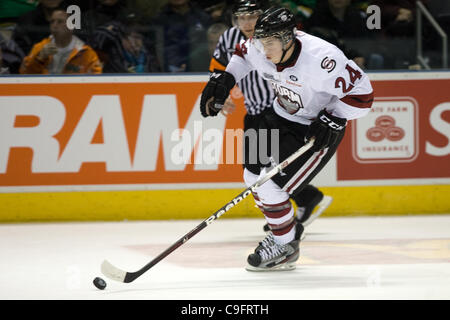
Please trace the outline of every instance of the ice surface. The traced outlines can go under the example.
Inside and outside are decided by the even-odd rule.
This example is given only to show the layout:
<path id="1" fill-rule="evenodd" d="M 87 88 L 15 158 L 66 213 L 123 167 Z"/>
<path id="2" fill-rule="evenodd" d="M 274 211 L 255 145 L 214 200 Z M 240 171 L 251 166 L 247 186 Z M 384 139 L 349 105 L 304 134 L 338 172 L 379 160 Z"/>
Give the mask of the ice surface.
<path id="1" fill-rule="evenodd" d="M 205 229 L 135 281 L 128 284 L 111 281 L 100 273 L 101 262 L 106 259 L 121 269 L 132 271 L 139 269 L 201 222 L 201 220 L 85 223 L 0 224 L 0 299 L 250 299 L 450 299 L 450 215 L 427 216 L 320 218 L 306 228 L 306 239 L 300 244 L 301 256 L 295 271 L 253 273 L 245 270 L 246 258 L 264 236 L 262 229 L 264 219 L 219 219 Z M 107 288 L 101 292 L 93 286 L 92 281 L 97 275 L 107 280 Z"/>

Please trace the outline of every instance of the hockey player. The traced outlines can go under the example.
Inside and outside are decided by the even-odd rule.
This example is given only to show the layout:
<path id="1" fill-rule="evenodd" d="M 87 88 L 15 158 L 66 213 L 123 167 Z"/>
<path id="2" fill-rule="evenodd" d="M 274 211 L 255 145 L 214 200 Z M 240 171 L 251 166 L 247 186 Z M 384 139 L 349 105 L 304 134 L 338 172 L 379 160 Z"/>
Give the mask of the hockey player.
<path id="1" fill-rule="evenodd" d="M 254 0 L 237 0 L 233 8 L 233 20 L 236 27 L 231 27 L 222 34 L 219 40 L 210 63 L 210 72 L 217 70 L 225 70 L 230 60 L 237 45 L 242 42 L 252 37 L 257 19 L 263 11 L 263 6 L 262 1 Z M 271 106 L 275 96 L 274 91 L 270 83 L 259 75 L 257 70 L 251 70 L 248 74 L 243 77 L 237 84 L 244 96 L 244 101 L 247 113 L 244 118 L 244 131 L 253 130 L 257 130 L 265 127 L 264 123 L 264 115 Z M 305 226 L 309 224 L 315 219 L 328 207 L 332 200 L 330 196 L 324 196 L 322 192 L 312 185 L 307 185 L 300 193 L 291 196 L 297 205 L 296 218 Z M 261 166 L 260 162 L 252 163 L 253 158 L 249 154 L 250 147 L 249 140 L 244 138 L 244 168 L 259 176 Z M 224 107 L 220 110 L 224 115 L 233 112 L 235 106 L 229 97 L 225 102 Z M 268 232 L 270 229 L 267 223 L 263 230 Z M 312 214 L 316 206 L 317 210 Z"/>
<path id="2" fill-rule="evenodd" d="M 373 101 L 373 91 L 369 78 L 354 62 L 350 60 L 335 46 L 314 36 L 296 30 L 294 16 L 287 8 L 274 7 L 265 11 L 257 20 L 253 37 L 238 45 L 225 71 L 213 73 L 203 91 L 200 104 L 201 114 L 206 117 L 218 115 L 232 87 L 252 70 L 257 70 L 262 77 L 270 82 L 275 91 L 276 97 L 272 106 L 264 116 L 265 121 L 270 129 L 279 129 L 279 158 L 281 162 L 314 136 L 315 140 L 313 147 L 283 170 L 284 174 L 278 174 L 258 188 L 254 194 L 255 202 L 263 213 L 272 231 L 249 256 L 247 269 L 253 271 L 280 270 L 290 270 L 294 268 L 299 257 L 299 243 L 303 228 L 302 224 L 297 223 L 289 197 L 301 192 L 326 164 L 335 152 L 344 135 L 347 121 L 365 116 L 369 111 Z M 259 178 L 259 174 L 244 168 L 244 178 L 246 185 L 250 186 Z M 265 174 L 266 168 L 261 168 L 261 175 Z"/>

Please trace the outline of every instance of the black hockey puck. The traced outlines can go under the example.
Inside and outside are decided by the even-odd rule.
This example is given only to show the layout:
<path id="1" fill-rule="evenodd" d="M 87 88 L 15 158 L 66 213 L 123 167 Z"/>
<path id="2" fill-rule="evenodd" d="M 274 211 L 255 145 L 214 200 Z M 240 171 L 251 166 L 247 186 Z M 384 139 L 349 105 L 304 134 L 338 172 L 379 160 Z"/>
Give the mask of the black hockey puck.
<path id="1" fill-rule="evenodd" d="M 98 277 L 96 277 L 93 281 L 93 283 L 98 289 L 103 290 L 105 289 L 107 284 L 106 283 L 102 278 Z"/>

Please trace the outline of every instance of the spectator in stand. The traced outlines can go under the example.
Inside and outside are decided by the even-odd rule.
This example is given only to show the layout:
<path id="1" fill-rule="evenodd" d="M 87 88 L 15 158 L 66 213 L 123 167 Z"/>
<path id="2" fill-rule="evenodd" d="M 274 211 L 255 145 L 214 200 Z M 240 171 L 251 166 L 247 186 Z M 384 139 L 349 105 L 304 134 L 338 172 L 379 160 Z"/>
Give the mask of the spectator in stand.
<path id="1" fill-rule="evenodd" d="M 13 40 L 8 40 L 4 38 L 2 34 L 0 34 L 0 49 L 1 53 L 0 62 L 0 66 L 2 70 L 1 74 L 15 74 L 19 73 L 19 69 L 22 61 L 25 56 L 24 52 L 21 49 Z"/>
<path id="2" fill-rule="evenodd" d="M 34 44 L 39 42 L 46 37 L 47 37 L 50 32 L 49 23 L 52 12 L 56 9 L 65 8 L 62 0 L 40 0 L 38 5 L 35 9 L 28 12 L 18 18 L 16 27 L 13 33 L 12 38 L 27 55 Z"/>
<path id="3" fill-rule="evenodd" d="M 161 68 L 156 56 L 155 49 L 150 39 L 140 32 L 140 25 L 135 22 L 136 15 L 130 12 L 129 20 L 110 22 L 96 29 L 93 36 L 92 43 L 93 48 L 95 49 L 104 65 L 103 70 L 104 73 L 138 73 L 161 72 Z"/>
<path id="4" fill-rule="evenodd" d="M 0 3 L 0 23 L 12 23 L 17 22 L 18 18 L 28 12 L 35 9 L 38 3 L 38 0 L 2 0 Z"/>
<path id="5" fill-rule="evenodd" d="M 209 0 L 192 0 L 193 3 L 202 8 L 205 12 L 209 14 L 212 20 L 212 23 L 221 23 L 226 25 L 230 28 L 232 25 L 232 10 L 231 10 L 233 6 L 234 0 L 225 0 L 217 1 L 213 2 Z M 264 1 L 266 0 L 261 0 Z"/>
<path id="6" fill-rule="evenodd" d="M 413 37 L 415 32 L 416 4 L 416 0 L 373 0 L 371 4 L 379 6 L 381 10 L 381 16 L 382 20 L 381 22 L 383 34 L 388 37 Z M 422 3 L 426 5 L 429 0 L 421 0 Z"/>
<path id="7" fill-rule="evenodd" d="M 340 37 L 347 38 L 362 38 L 368 36 L 368 30 L 366 27 L 366 17 L 365 13 L 351 6 L 351 0 L 329 0 L 325 2 L 321 2 L 306 23 L 306 27 L 310 28 L 314 26 L 318 26 L 323 27 L 337 31 Z"/>
<path id="8" fill-rule="evenodd" d="M 422 67 L 417 63 L 415 35 L 416 0 L 371 0 L 370 5 L 377 5 L 381 11 L 381 29 L 376 34 L 377 49 L 383 52 L 384 60 L 384 68 L 401 69 L 419 69 Z M 427 20 L 423 18 L 423 29 L 422 36 L 424 48 L 428 48 L 432 40 L 432 35 L 435 34 L 434 30 L 430 30 L 430 26 Z M 426 0 L 421 1 L 425 5 L 430 1 Z"/>
<path id="9" fill-rule="evenodd" d="M 208 50 L 209 56 L 213 56 L 213 54 L 216 48 L 218 41 L 220 37 L 229 27 L 226 25 L 222 23 L 214 23 L 209 27 L 207 32 L 208 42 Z"/>
<path id="10" fill-rule="evenodd" d="M 287 8 L 296 16 L 297 22 L 301 24 L 311 16 L 316 6 L 316 0 L 280 0 L 279 3 L 283 6 Z"/>
<path id="11" fill-rule="evenodd" d="M 154 20 L 154 24 L 163 30 L 164 46 L 164 70 L 170 72 L 203 71 L 207 72 L 209 65 L 209 60 L 206 31 L 212 21 L 211 17 L 198 7 L 193 4 L 188 0 L 169 0 L 167 5 L 163 7 L 161 11 Z"/>
<path id="12" fill-rule="evenodd" d="M 103 26 L 111 22 L 121 21 L 125 20 L 128 13 L 126 2 L 125 0 L 95 0 L 91 9 L 82 12 L 81 19 L 81 26 L 80 30 L 76 30 L 75 34 L 84 41 L 91 45 L 92 38 L 98 27 Z"/>
<path id="13" fill-rule="evenodd" d="M 351 0 L 329 0 L 319 4 L 309 19 L 304 22 L 305 31 L 322 38 L 327 41 L 332 43 L 338 47 L 361 68 L 365 68 L 365 58 L 356 50 L 345 45 L 344 38 L 356 38 L 363 39 L 369 36 L 366 26 L 365 14 L 357 9 L 351 7 Z"/>
<path id="14" fill-rule="evenodd" d="M 9 70 L 8 68 L 3 66 L 3 55 L 1 47 L 0 48 L 0 75 L 9 74 Z"/>
<path id="15" fill-rule="evenodd" d="M 66 23 L 68 15 L 65 10 L 57 9 L 51 14 L 50 21 L 50 27 L 51 35 L 38 43 L 34 45 L 29 55 L 24 59 L 20 68 L 20 73 L 25 74 L 77 74 L 92 73 L 96 74 L 101 73 L 102 69 L 100 62 L 94 50 L 73 34 L 72 30 L 68 29 Z"/>
<path id="16" fill-rule="evenodd" d="M 160 11 L 163 6 L 167 4 L 167 0 L 126 0 L 129 7 L 139 12 L 141 20 L 139 23 L 144 24 L 153 19 Z"/>

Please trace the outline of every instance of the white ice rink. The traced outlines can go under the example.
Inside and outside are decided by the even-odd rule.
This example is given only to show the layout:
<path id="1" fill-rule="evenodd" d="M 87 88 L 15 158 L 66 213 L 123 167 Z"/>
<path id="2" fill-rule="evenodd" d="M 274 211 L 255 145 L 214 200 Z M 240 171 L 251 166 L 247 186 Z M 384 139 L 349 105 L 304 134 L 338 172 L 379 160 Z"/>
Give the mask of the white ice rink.
<path id="1" fill-rule="evenodd" d="M 245 270 L 246 257 L 263 237 L 262 229 L 263 219 L 219 219 L 205 229 L 135 281 L 128 284 L 114 282 L 101 275 L 100 266 L 104 258 L 126 271 L 136 271 L 201 222 L 197 220 L 179 221 L 28 224 L 0 224 L 0 299 L 205 299 L 450 299 L 450 215 L 429 216 L 334 218 L 321 217 L 306 229 L 306 239 L 300 244 L 301 256 L 295 271 L 252 273 Z M 109 283 L 103 292 L 95 288 L 91 282 L 95 276 L 102 276 Z"/>

